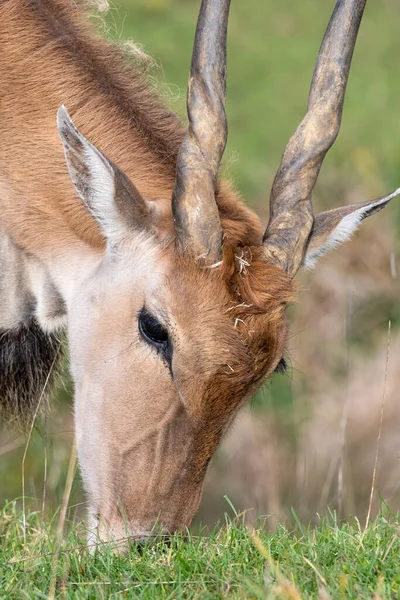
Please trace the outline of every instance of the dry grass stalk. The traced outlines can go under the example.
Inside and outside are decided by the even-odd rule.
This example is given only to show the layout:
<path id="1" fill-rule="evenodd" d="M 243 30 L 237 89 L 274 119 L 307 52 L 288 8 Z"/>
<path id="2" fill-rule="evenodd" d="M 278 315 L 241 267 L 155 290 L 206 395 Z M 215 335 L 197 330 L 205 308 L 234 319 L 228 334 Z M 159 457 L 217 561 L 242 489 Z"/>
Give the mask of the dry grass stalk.
<path id="1" fill-rule="evenodd" d="M 48 599 L 49 600 L 54 600 L 56 587 L 57 575 L 57 571 L 60 553 L 60 549 L 62 541 L 69 500 L 76 470 L 77 460 L 77 455 L 76 442 L 74 441 L 71 451 L 67 475 L 60 514 L 58 523 L 56 543 L 56 550 L 54 554 Z"/>
<path id="2" fill-rule="evenodd" d="M 382 396 L 380 418 L 376 450 L 374 466 L 372 480 L 371 490 L 368 509 L 365 526 L 364 533 L 368 527 L 370 519 L 373 498 L 375 487 L 376 475 L 380 444 L 382 428 L 383 421 L 384 407 L 386 389 L 388 365 L 390 346 L 391 322 L 389 319 L 388 326 L 388 333 L 385 368 L 384 383 Z"/>
<path id="3" fill-rule="evenodd" d="M 273 589 L 275 595 L 292 600 L 302 600 L 301 596 L 294 584 L 286 579 L 282 574 L 278 566 L 274 561 L 269 551 L 265 546 L 256 531 L 252 528 L 248 528 L 249 533 L 253 541 L 255 546 L 261 555 L 264 557 L 267 567 L 270 567 L 277 582 Z"/>
<path id="4" fill-rule="evenodd" d="M 348 380 L 350 356 L 349 345 L 349 323 L 351 320 L 352 312 L 354 301 L 354 294 L 352 293 L 349 301 L 346 321 L 345 330 L 346 354 L 346 382 L 345 397 L 343 407 L 342 417 L 340 425 L 341 431 L 341 447 L 339 460 L 338 479 L 338 514 L 340 518 L 343 514 L 343 499 L 344 491 L 343 489 L 344 467 L 346 451 L 346 434 L 349 408 L 348 387 Z"/>
<path id="5" fill-rule="evenodd" d="M 59 354 L 59 351 L 57 351 L 54 357 L 53 362 L 50 369 L 48 374 L 32 420 L 23 455 L 21 467 L 22 487 L 23 518 L 23 530 L 24 546 L 26 543 L 26 515 L 25 492 L 25 464 L 26 458 L 32 435 L 33 430 L 39 411 L 41 407 L 43 398 L 51 375 Z"/>

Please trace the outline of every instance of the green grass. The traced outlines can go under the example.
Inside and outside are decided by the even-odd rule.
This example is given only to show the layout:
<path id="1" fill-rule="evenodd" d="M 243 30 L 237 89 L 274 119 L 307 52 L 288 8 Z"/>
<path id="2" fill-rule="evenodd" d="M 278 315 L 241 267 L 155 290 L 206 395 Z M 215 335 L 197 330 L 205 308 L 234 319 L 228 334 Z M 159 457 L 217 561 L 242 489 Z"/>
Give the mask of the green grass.
<path id="1" fill-rule="evenodd" d="M 56 597 L 76 599 L 103 598 L 199 598 L 203 599 L 222 598 L 291 598 L 350 599 L 373 598 L 382 600 L 400 597 L 400 517 L 382 515 L 364 531 L 357 520 L 339 524 L 333 516 L 321 520 L 316 528 L 291 530 L 282 524 L 275 534 L 265 535 L 261 529 L 245 528 L 239 517 L 217 529 L 208 537 L 189 535 L 185 541 L 181 535 L 174 536 L 168 545 L 157 539 L 140 551 L 133 545 L 124 556 L 116 554 L 111 547 L 102 546 L 92 555 L 87 551 L 83 524 L 70 525 L 70 532 L 58 546 L 52 523 L 43 524 L 38 513 L 29 514 L 26 519 L 26 542 L 23 534 L 24 528 L 22 515 L 14 503 L 6 506 L 0 516 L 1 555 L 0 574 L 0 598 L 48 598 L 53 585 Z"/>

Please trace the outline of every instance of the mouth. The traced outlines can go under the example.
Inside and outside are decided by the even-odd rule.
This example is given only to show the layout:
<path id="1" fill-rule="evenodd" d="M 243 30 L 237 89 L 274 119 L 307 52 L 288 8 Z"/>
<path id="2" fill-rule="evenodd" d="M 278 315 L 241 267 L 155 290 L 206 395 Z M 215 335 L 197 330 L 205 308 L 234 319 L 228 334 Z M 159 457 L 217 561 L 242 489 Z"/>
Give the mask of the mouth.
<path id="1" fill-rule="evenodd" d="M 89 550 L 93 555 L 97 549 L 105 545 L 110 546 L 118 554 L 124 554 L 129 551 L 134 551 L 141 555 L 143 554 L 145 548 L 152 544 L 154 540 L 161 541 L 164 536 L 147 533 L 134 534 L 127 532 L 122 533 L 118 530 L 108 528 L 107 530 L 98 528 L 96 531 L 89 531 L 88 534 L 87 541 Z"/>
<path id="2" fill-rule="evenodd" d="M 156 524 L 151 530 L 133 523 L 129 523 L 125 522 L 120 519 L 114 519 L 109 525 L 98 515 L 94 516 L 92 515 L 89 520 L 90 524 L 87 534 L 87 540 L 89 551 L 93 554 L 97 548 L 106 545 L 111 545 L 116 553 L 125 553 L 132 550 L 141 555 L 146 547 L 157 545 L 168 548 L 171 546 L 172 532 Z M 181 534 L 186 537 L 184 533 Z"/>
<path id="3" fill-rule="evenodd" d="M 98 536 L 95 537 L 91 535 L 88 536 L 88 548 L 90 553 L 93 554 L 99 549 L 105 545 L 109 546 L 116 555 L 125 555 L 129 553 L 143 556 L 148 549 L 156 547 L 159 552 L 167 551 L 173 546 L 173 536 L 168 533 L 150 533 L 145 535 L 130 535 L 123 538 L 113 538 L 110 536 L 105 539 Z M 186 541 L 188 535 L 182 534 L 182 539 Z"/>

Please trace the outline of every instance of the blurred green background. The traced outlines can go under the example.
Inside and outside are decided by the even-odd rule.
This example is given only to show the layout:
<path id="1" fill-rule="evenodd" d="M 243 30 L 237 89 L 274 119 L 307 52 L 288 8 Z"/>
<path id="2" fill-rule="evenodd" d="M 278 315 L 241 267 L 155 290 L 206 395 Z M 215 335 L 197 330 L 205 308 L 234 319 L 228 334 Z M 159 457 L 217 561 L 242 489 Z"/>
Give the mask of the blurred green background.
<path id="1" fill-rule="evenodd" d="M 396 264 L 399 251 L 400 210 L 397 202 L 365 224 L 354 240 L 320 263 L 314 273 L 299 275 L 299 304 L 290 308 L 292 331 L 289 353 L 292 367 L 287 376 L 275 376 L 243 411 L 210 468 L 198 520 L 211 525 L 230 508 L 223 496 L 228 495 L 238 511 L 248 510 L 249 519 L 268 513 L 271 527 L 289 515 L 291 505 L 305 521 L 330 506 L 344 517 L 351 512 L 362 519 L 368 504 L 378 431 L 386 360 L 388 320 L 392 322 L 383 425 L 377 475 L 377 489 L 394 510 L 400 507 L 400 437 L 398 324 L 400 319 L 399 287 Z M 313 66 L 334 0 L 232 0 L 228 52 L 228 99 L 229 141 L 222 168 L 266 223 L 269 189 L 287 140 L 304 115 Z M 314 196 L 315 211 L 383 195 L 400 185 L 400 38 L 400 4 L 395 0 L 369 0 L 354 56 L 340 136 L 325 162 Z M 154 61 L 149 72 L 166 101 L 184 118 L 186 85 L 199 0 L 125 0 L 113 4 L 105 17 L 94 19 L 104 34 L 122 43 L 127 39 L 141 45 Z M 35 428 L 28 448 L 24 437 L 4 426 L 0 432 L 0 502 L 21 496 L 22 480 L 34 506 L 52 513 L 62 498 L 73 433 L 70 386 L 59 394 L 50 415 Z M 77 475 L 71 500 L 71 516 L 83 514 L 84 500 Z"/>

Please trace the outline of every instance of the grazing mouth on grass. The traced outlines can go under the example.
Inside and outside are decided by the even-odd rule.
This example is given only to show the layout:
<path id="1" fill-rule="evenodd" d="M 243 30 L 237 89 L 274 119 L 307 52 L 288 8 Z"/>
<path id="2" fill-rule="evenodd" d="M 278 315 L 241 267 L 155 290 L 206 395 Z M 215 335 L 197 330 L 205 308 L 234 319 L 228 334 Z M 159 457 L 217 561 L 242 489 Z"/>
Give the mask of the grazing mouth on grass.
<path id="1" fill-rule="evenodd" d="M 88 539 L 88 548 L 90 553 L 92 554 L 106 546 L 111 548 L 112 552 L 118 554 L 125 555 L 131 552 L 138 554 L 139 556 L 143 556 L 147 549 L 156 547 L 158 551 L 162 552 L 170 549 L 173 544 L 173 535 L 165 533 L 165 534 L 160 533 L 158 534 L 154 534 L 130 536 L 118 539 L 108 538 L 110 539 L 102 539 L 98 536 L 94 537 Z M 181 538 L 186 540 L 187 536 L 180 536 Z"/>
<path id="2" fill-rule="evenodd" d="M 87 533 L 87 541 L 89 550 L 92 554 L 99 548 L 105 545 L 111 545 L 117 553 L 125 553 L 134 547 L 139 554 L 143 553 L 145 547 L 156 544 L 170 546 L 172 533 L 159 525 L 156 525 L 150 529 L 145 528 L 134 523 L 130 523 L 119 519 L 112 520 L 108 525 L 99 515 L 90 515 L 89 520 L 89 527 Z"/>

